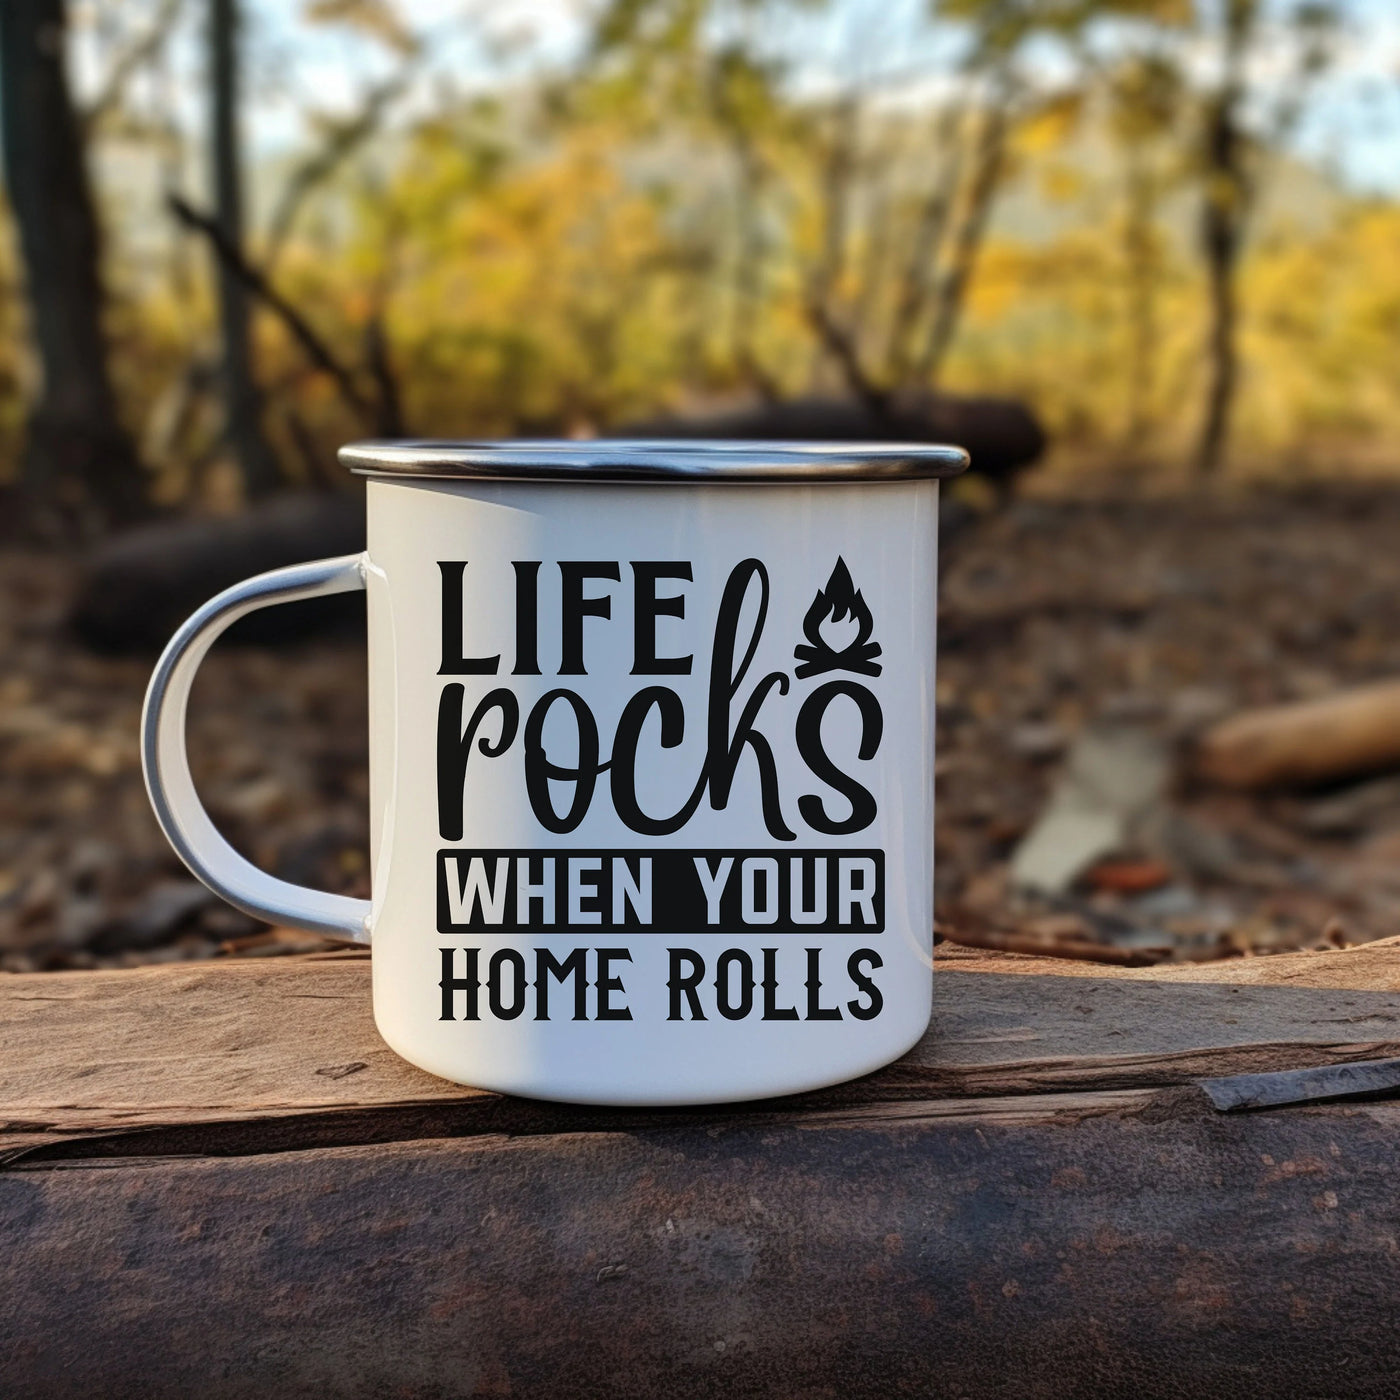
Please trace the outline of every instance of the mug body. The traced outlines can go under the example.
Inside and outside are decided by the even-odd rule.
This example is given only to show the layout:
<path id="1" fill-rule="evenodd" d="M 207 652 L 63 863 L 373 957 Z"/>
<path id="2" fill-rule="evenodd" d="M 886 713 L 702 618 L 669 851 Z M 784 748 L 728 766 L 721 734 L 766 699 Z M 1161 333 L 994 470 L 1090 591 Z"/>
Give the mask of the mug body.
<path id="1" fill-rule="evenodd" d="M 374 1016 L 385 1041 L 408 1061 L 444 1078 L 537 1098 L 618 1105 L 693 1104 L 788 1094 L 859 1076 L 899 1056 L 922 1036 L 931 1010 L 937 479 L 518 479 L 393 474 L 359 462 L 367 481 L 373 899 Z"/>

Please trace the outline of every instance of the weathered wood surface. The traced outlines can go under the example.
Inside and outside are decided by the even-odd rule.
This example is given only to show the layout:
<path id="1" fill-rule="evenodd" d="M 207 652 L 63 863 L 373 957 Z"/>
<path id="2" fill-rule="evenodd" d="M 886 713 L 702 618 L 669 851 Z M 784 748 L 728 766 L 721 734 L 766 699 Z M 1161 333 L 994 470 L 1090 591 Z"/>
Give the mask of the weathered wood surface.
<path id="1" fill-rule="evenodd" d="M 426 1129 L 460 1131 L 620 1122 L 652 1124 L 657 1115 L 579 1110 L 513 1100 L 448 1083 L 411 1067 L 380 1042 L 371 1020 L 368 955 L 165 966 L 128 971 L 12 975 L 0 982 L 0 1133 L 8 1150 L 36 1148 L 52 1136 L 200 1126 L 199 1143 L 213 1143 L 219 1122 L 245 1147 L 301 1141 L 308 1145 L 423 1136 Z M 1253 1072 L 1400 1054 L 1400 1001 L 1388 992 L 1349 988 L 1186 983 L 1163 992 L 1177 974 L 1161 969 L 1093 969 L 1095 976 L 1062 975 L 1087 965 L 986 954 L 940 962 L 931 1030 L 901 1062 L 854 1084 L 765 1106 L 775 1112 L 893 1100 L 1155 1087 L 1183 1084 L 1203 1075 Z M 1255 968 L 1287 976 L 1290 958 L 1224 964 L 1242 977 Z M 964 975 L 968 970 L 1028 968 L 1016 977 Z M 1400 971 L 1400 948 L 1387 949 L 1384 966 Z M 1302 955 L 1321 972 L 1330 955 Z M 1364 960 L 1369 949 L 1331 956 Z"/>
<path id="2" fill-rule="evenodd" d="M 284 960 L 0 979 L 0 1133 L 10 1157 L 0 1172 L 0 1395 L 16 1395 L 1017 1396 L 1392 1396 L 1400 1351 L 1392 1300 L 1400 1294 L 1400 1195 L 1393 1186 L 1400 1103 L 1328 1104 L 1222 1117 L 1190 1081 L 1210 1075 L 1400 1054 L 1400 947 L 1232 963 L 1237 982 L 1184 980 L 1194 970 L 1041 970 L 1039 960 L 951 953 L 939 974 L 933 1033 L 901 1063 L 852 1086 L 736 1110 L 630 1113 L 528 1104 L 445 1084 L 398 1062 L 374 1037 L 364 958 Z"/>

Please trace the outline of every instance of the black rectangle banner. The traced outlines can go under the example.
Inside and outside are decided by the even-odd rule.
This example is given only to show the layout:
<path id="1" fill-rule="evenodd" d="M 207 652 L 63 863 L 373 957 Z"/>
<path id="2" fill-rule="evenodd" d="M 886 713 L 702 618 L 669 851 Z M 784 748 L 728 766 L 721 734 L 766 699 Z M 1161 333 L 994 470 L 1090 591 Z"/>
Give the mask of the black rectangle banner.
<path id="1" fill-rule="evenodd" d="M 437 928 L 441 933 L 650 932 L 663 934 L 738 933 L 878 933 L 884 930 L 884 854 L 879 849 L 733 850 L 489 850 L 457 848 L 437 852 Z"/>

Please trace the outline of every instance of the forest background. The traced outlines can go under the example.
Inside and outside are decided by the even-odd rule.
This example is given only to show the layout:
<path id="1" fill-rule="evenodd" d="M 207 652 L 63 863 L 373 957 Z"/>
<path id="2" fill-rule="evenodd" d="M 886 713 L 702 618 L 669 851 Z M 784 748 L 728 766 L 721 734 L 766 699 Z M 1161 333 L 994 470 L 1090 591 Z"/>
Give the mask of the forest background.
<path id="1" fill-rule="evenodd" d="M 12 0 L 0 21 L 8 199 L 0 248 L 0 477 L 65 500 L 67 515 L 95 527 L 159 504 L 226 509 L 281 484 L 332 479 L 336 444 L 367 433 L 588 435 L 630 419 L 819 391 L 875 402 L 924 389 L 1005 393 L 1029 401 L 1051 432 L 1059 464 L 1105 461 L 1141 472 L 1297 471 L 1383 465 L 1400 415 L 1400 163 L 1400 19 L 1380 0 L 473 0 L 243 0 Z"/>

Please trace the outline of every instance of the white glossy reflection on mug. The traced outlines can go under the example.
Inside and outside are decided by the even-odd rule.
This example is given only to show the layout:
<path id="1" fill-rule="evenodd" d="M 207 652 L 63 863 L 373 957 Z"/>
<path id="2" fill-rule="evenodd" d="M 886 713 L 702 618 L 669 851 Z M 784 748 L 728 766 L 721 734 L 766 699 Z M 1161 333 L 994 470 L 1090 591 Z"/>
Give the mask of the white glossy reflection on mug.
<path id="1" fill-rule="evenodd" d="M 382 1036 L 404 1058 L 447 1079 L 543 1098 L 614 1104 L 688 1104 L 792 1093 L 866 1073 L 898 1056 L 923 1034 L 930 1009 L 937 480 L 966 464 L 956 449 L 884 445 L 527 443 L 508 444 L 363 444 L 342 453 L 367 481 L 367 553 L 273 572 L 216 598 L 178 633 L 153 676 L 142 733 L 149 791 L 165 831 L 195 873 L 237 905 L 263 917 L 372 942 L 374 1015 Z M 258 872 L 225 844 L 197 802 L 184 753 L 184 707 L 196 666 L 217 633 L 254 606 L 363 586 L 368 598 L 373 904 L 300 889 Z"/>

